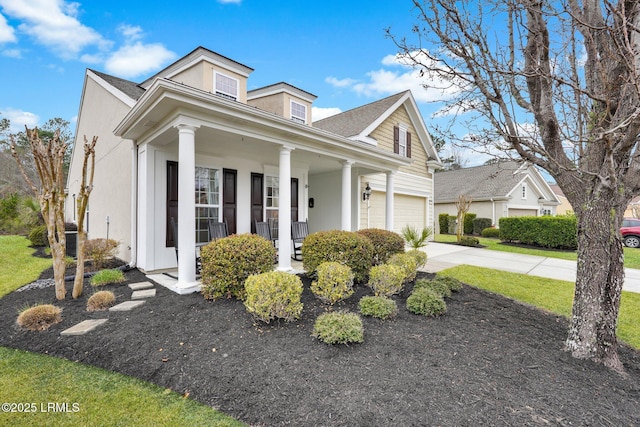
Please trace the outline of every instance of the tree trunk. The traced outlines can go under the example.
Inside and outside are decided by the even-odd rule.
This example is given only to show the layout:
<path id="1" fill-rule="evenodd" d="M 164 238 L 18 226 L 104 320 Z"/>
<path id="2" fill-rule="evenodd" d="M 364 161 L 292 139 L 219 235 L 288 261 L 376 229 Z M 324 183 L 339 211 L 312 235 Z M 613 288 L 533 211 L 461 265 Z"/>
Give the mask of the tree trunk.
<path id="1" fill-rule="evenodd" d="M 619 372 L 623 372 L 623 366 L 617 354 L 616 328 L 624 276 L 623 251 L 621 238 L 618 230 L 623 216 L 624 207 L 616 206 L 614 194 L 607 194 L 591 202 L 591 206 L 577 212 L 578 228 L 578 248 L 577 277 L 571 322 L 565 347 L 574 357 L 594 360 Z"/>
<path id="2" fill-rule="evenodd" d="M 74 283 L 72 294 L 72 298 L 76 299 L 81 296 L 83 292 L 84 276 L 84 251 L 86 239 L 86 232 L 83 230 L 78 232 L 77 251 L 76 273 Z"/>

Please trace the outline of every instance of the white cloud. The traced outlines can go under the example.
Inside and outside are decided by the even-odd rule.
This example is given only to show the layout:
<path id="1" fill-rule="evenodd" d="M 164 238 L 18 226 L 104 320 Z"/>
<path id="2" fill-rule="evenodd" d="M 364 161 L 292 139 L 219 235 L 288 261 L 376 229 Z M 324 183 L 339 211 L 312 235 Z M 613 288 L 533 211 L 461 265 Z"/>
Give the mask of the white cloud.
<path id="1" fill-rule="evenodd" d="M 322 119 L 328 117 L 341 113 L 343 111 L 339 108 L 335 107 L 329 107 L 325 108 L 319 107 L 312 107 L 312 121 L 314 122 Z"/>
<path id="2" fill-rule="evenodd" d="M 109 44 L 101 35 L 91 28 L 84 25 L 77 19 L 79 4 L 74 2 L 68 3 L 62 0 L 0 0 L 4 13 L 23 22 L 18 26 L 19 30 L 31 36 L 39 43 L 49 47 L 63 58 L 72 58 L 88 46 L 98 46 L 105 49 Z"/>
<path id="3" fill-rule="evenodd" d="M 9 133 L 15 133 L 20 132 L 25 130 L 25 125 L 31 128 L 37 125 L 40 119 L 39 116 L 33 113 L 20 110 L 12 108 L 4 108 L 0 110 L 0 117 L 6 118 L 10 120 L 10 124 Z"/>
<path id="4" fill-rule="evenodd" d="M 107 72 L 126 78 L 136 77 L 158 69 L 167 62 L 175 58 L 175 54 L 167 49 L 161 44 L 144 44 L 139 41 L 134 44 L 128 44 L 122 47 L 110 55 L 105 62 L 105 67 Z"/>
<path id="5" fill-rule="evenodd" d="M 22 58 L 22 51 L 19 49 L 6 49 L 1 52 L 1 54 L 4 56 L 14 58 Z"/>
<path id="6" fill-rule="evenodd" d="M 0 43 L 14 42 L 17 41 L 14 28 L 9 25 L 5 17 L 0 13 Z"/>
<path id="7" fill-rule="evenodd" d="M 348 78 L 342 79 L 338 79 L 332 76 L 328 76 L 330 77 L 325 78 L 325 81 L 335 87 L 339 87 L 339 88 L 351 86 L 358 82 L 356 80 Z"/>
<path id="8" fill-rule="evenodd" d="M 122 35 L 126 38 L 128 42 L 130 42 L 141 39 L 143 34 L 142 28 L 139 26 L 134 26 L 126 24 L 123 24 L 118 27 L 118 31 L 122 33 Z"/>

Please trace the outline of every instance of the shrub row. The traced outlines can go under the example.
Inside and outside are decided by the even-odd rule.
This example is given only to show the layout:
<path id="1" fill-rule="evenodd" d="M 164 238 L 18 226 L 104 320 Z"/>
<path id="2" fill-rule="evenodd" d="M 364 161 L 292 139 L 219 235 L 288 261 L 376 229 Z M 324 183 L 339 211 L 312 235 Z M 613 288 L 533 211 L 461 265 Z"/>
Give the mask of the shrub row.
<path id="1" fill-rule="evenodd" d="M 575 216 L 547 216 L 537 217 L 530 216 L 526 217 L 509 217 L 501 218 L 499 222 L 500 234 L 500 240 L 538 246 L 549 248 L 570 249 L 575 250 L 577 247 L 577 224 Z"/>
<path id="2" fill-rule="evenodd" d="M 467 213 L 464 219 L 463 230 L 464 234 L 471 235 L 471 234 L 480 235 L 483 230 L 492 226 L 492 220 L 489 218 L 477 218 L 477 214 L 473 213 Z M 455 234 L 455 229 L 457 217 L 446 213 L 441 213 L 438 218 L 439 222 L 440 232 L 442 234 Z"/>

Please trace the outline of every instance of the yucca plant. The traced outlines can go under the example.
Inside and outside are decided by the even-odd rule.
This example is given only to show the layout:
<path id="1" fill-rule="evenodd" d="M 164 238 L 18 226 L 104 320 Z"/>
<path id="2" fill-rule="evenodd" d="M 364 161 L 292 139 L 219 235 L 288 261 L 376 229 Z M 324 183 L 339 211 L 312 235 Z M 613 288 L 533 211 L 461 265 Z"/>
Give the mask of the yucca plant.
<path id="1" fill-rule="evenodd" d="M 417 228 L 408 224 L 401 230 L 401 234 L 404 239 L 409 247 L 413 249 L 418 249 L 427 245 L 428 238 L 434 233 L 432 227 L 424 227 L 420 233 Z"/>

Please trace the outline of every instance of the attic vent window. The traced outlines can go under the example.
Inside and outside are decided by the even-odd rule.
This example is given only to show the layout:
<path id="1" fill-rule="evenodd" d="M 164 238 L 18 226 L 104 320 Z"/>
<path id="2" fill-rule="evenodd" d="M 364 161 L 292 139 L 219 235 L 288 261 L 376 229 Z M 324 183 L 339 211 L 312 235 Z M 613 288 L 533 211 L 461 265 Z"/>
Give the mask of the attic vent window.
<path id="1" fill-rule="evenodd" d="M 232 77 L 216 72 L 214 77 L 215 81 L 215 94 L 235 101 L 238 99 L 238 80 Z"/>
<path id="2" fill-rule="evenodd" d="M 292 120 L 302 124 L 306 124 L 306 105 L 298 103 L 294 101 L 291 101 L 291 118 Z"/>

